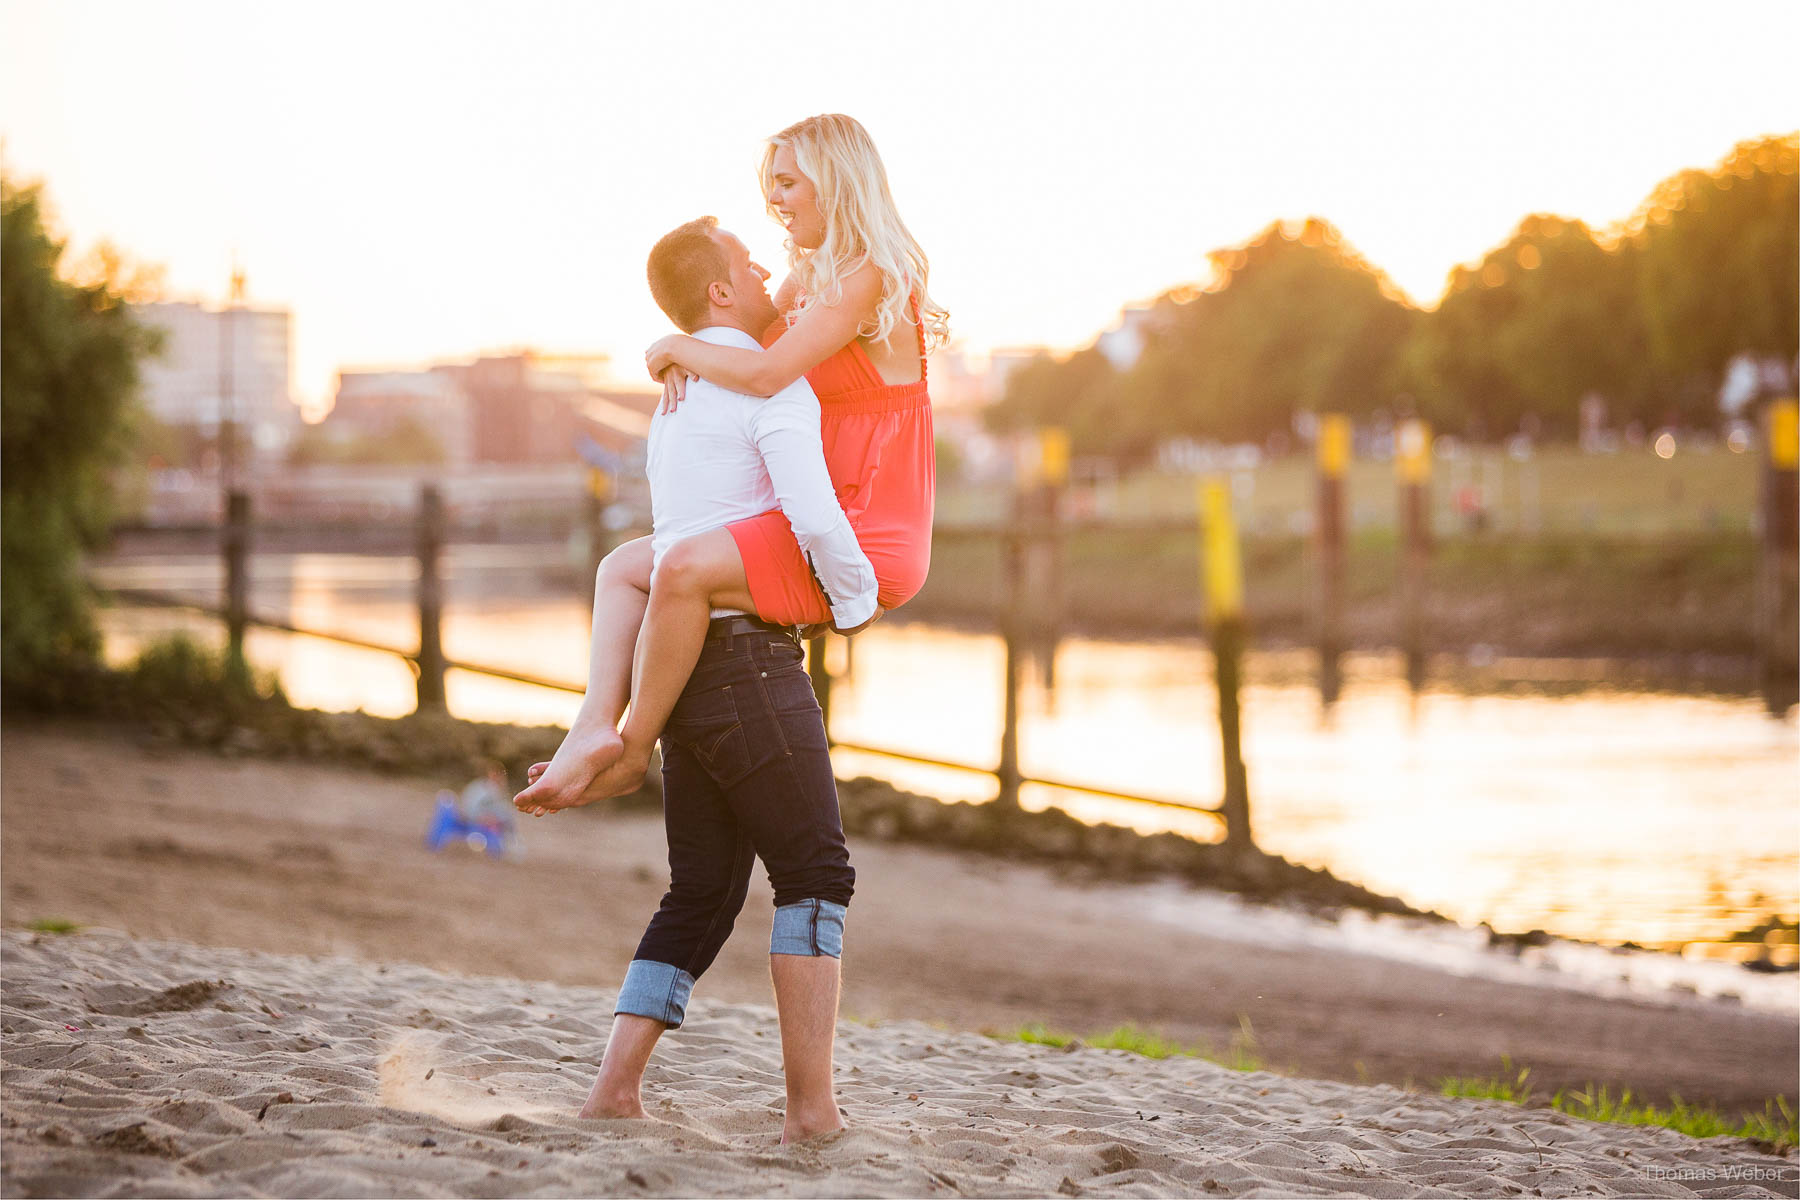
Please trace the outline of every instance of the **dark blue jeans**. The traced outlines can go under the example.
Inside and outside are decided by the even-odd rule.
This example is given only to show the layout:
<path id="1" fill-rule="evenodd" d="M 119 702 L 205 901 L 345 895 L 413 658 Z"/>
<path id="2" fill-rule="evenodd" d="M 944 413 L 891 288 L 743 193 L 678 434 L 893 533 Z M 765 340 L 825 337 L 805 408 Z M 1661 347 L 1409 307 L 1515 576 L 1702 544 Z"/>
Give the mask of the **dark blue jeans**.
<path id="1" fill-rule="evenodd" d="M 680 1026 L 694 983 L 716 959 L 744 902 L 754 859 L 761 856 L 774 892 L 775 916 L 770 953 L 841 956 L 843 922 L 856 878 L 848 858 L 822 716 L 812 690 L 797 635 L 787 632 L 723 633 L 727 618 L 713 621 L 698 663 L 662 734 L 663 790 L 671 882 L 633 957 L 615 1009 Z"/>

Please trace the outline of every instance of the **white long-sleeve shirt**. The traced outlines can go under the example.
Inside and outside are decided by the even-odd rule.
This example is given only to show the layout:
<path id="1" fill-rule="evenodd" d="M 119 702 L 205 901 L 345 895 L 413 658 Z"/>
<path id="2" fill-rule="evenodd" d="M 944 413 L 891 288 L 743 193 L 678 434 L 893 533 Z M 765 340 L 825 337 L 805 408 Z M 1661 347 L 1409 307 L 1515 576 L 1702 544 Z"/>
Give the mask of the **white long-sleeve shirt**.
<path id="1" fill-rule="evenodd" d="M 657 561 L 675 541 L 780 507 L 829 602 L 836 627 L 847 629 L 867 621 L 875 612 L 878 587 L 875 574 L 838 502 L 823 458 L 819 402 L 803 377 L 766 400 L 752 397 L 697 379 L 688 383 L 685 399 L 672 414 L 659 412 L 652 419 L 647 448 L 647 473 L 651 489 L 654 557 Z M 710 343 L 762 351 L 762 347 L 746 331 L 715 325 L 693 335 Z M 737 610 L 715 610 L 714 615 L 729 615 Z"/>

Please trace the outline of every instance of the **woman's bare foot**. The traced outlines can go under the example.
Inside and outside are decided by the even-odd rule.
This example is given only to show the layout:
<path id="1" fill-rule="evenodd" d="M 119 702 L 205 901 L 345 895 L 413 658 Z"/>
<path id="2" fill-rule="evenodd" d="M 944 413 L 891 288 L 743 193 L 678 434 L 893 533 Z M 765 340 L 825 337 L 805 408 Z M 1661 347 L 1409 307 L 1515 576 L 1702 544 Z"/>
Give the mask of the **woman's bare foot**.
<path id="1" fill-rule="evenodd" d="M 572 728 L 548 764 L 536 764 L 528 774 L 528 786 L 514 797 L 514 806 L 523 812 L 538 815 L 591 803 L 612 793 L 599 792 L 591 787 L 595 779 L 618 761 L 624 749 L 624 743 L 617 730 L 607 727 L 594 729 Z"/>
<path id="2" fill-rule="evenodd" d="M 587 797 L 583 802 L 629 794 L 642 786 L 649 766 L 650 746 L 625 738 L 619 755 L 607 767 L 595 774 L 587 787 Z"/>

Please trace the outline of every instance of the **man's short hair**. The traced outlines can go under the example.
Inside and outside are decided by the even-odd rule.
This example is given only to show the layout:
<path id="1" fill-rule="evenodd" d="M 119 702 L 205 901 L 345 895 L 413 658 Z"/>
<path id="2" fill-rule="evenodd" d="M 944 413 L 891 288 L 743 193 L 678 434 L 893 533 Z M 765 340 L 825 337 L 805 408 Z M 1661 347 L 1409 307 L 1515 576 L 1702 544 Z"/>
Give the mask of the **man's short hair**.
<path id="1" fill-rule="evenodd" d="M 706 326 L 710 313 L 709 289 L 712 282 L 729 282 L 729 262 L 725 252 L 711 234 L 718 224 L 716 217 L 704 216 L 681 226 L 662 237 L 653 248 L 648 259 L 647 275 L 651 292 L 657 304 L 682 331 L 692 333 Z"/>

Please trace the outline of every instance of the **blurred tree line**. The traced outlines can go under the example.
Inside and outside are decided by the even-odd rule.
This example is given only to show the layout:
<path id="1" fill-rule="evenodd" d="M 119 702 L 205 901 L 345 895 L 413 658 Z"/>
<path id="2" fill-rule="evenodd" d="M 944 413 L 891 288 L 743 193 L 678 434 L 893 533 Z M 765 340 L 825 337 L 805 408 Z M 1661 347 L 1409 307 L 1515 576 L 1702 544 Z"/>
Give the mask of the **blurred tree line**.
<path id="1" fill-rule="evenodd" d="M 127 271 L 119 256 L 104 246 L 88 261 L 63 269 L 65 242 L 54 238 L 45 225 L 40 186 L 20 187 L 0 175 L 0 612 L 0 671 L 11 688 L 74 662 L 97 660 L 100 642 L 92 614 L 92 594 L 81 573 L 81 554 L 106 537 L 113 501 L 113 469 L 124 461 L 139 435 L 143 415 L 136 402 L 139 358 L 158 349 L 158 334 L 133 320 L 129 301 L 154 285 L 153 278 Z"/>
<path id="2" fill-rule="evenodd" d="M 1552 437 L 1576 434 L 1583 396 L 1603 396 L 1610 424 L 1710 426 L 1718 422 L 1717 395 L 1729 363 L 1743 353 L 1778 361 L 1791 373 L 1800 350 L 1800 137 L 1788 135 L 1740 143 L 1715 169 L 1683 171 L 1661 183 L 1621 228 L 1600 234 L 1579 221 L 1533 214 L 1477 265 L 1456 268 L 1436 309 L 1420 311 L 1325 220 L 1272 224 L 1248 243 L 1209 254 L 1214 276 L 1207 288 L 1177 288 L 1154 301 L 1143 322 L 1145 345 L 1134 363 L 1120 370 L 1097 345 L 1061 360 L 1043 356 L 1016 370 L 987 416 L 992 429 L 1066 426 L 1076 452 L 1142 460 L 1165 438 L 1260 442 L 1293 430 L 1301 413 L 1423 415 L 1442 431 L 1485 440 L 1525 429 Z"/>

